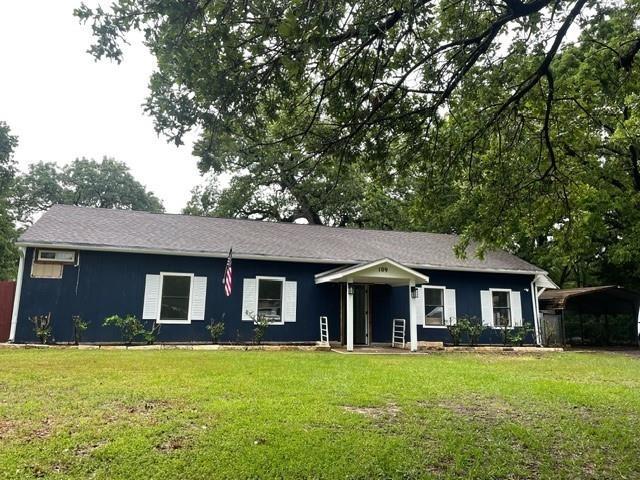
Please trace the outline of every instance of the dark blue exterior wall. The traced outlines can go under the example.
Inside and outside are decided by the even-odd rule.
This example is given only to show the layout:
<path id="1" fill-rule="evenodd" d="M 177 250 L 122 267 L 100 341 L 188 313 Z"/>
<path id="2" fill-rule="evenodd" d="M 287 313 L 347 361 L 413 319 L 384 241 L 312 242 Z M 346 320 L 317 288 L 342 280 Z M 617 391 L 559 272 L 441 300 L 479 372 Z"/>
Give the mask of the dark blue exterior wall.
<path id="1" fill-rule="evenodd" d="M 189 325 L 162 325 L 158 342 L 204 342 L 210 340 L 206 328 L 211 319 L 220 320 L 225 313 L 225 331 L 222 341 L 250 341 L 254 323 L 241 320 L 243 279 L 260 276 L 281 276 L 297 283 L 297 321 L 268 327 L 265 341 L 282 342 L 316 342 L 319 338 L 319 316 L 325 315 L 329 318 L 330 338 L 334 341 L 340 340 L 340 289 L 338 284 L 315 285 L 313 275 L 337 267 L 330 265 L 233 259 L 234 289 L 231 297 L 225 298 L 221 282 L 226 260 L 213 258 L 81 251 L 79 266 L 65 265 L 63 279 L 35 279 L 30 277 L 33 249 L 29 248 L 26 253 L 24 273 L 16 334 L 16 342 L 34 342 L 33 326 L 28 320 L 30 316 L 52 312 L 53 338 L 58 342 L 73 341 L 72 315 L 79 315 L 92 323 L 82 338 L 87 342 L 120 342 L 119 332 L 115 327 L 102 327 L 103 318 L 113 314 L 142 316 L 146 274 L 157 274 L 161 272 L 184 272 L 208 277 L 205 316 L 205 321 L 194 321 Z M 456 289 L 457 315 L 481 316 L 480 290 L 492 288 L 507 288 L 521 292 L 522 310 L 525 323 L 533 324 L 533 313 L 530 286 L 533 276 L 524 275 L 424 270 L 431 284 Z M 375 342 L 391 342 L 392 318 L 406 318 L 408 339 L 409 287 L 392 287 L 384 285 L 375 285 L 370 288 L 372 325 L 371 340 Z M 418 327 L 418 340 L 447 341 L 451 339 L 446 329 Z M 488 333 L 480 340 L 484 343 L 499 341 L 500 332 L 495 330 L 491 339 Z"/>
<path id="2" fill-rule="evenodd" d="M 530 288 L 534 277 L 529 275 L 446 271 L 436 270 L 418 270 L 429 277 L 431 285 L 455 289 L 456 293 L 456 308 L 458 317 L 466 315 L 481 318 L 481 302 L 480 291 L 492 288 L 501 288 L 520 291 L 523 317 L 524 324 L 533 329 L 533 309 Z M 391 342 L 392 318 L 403 318 L 407 320 L 407 337 L 408 339 L 409 301 L 409 292 L 408 287 L 375 286 L 371 288 L 373 321 L 372 326 L 372 338 L 374 342 Z M 418 325 L 418 341 L 437 341 L 450 342 L 451 338 L 446 327 L 425 327 Z M 480 343 L 500 343 L 503 333 L 498 329 L 484 331 Z M 526 343 L 534 343 L 533 335 L 529 334 Z"/>
<path id="3" fill-rule="evenodd" d="M 218 320 L 225 314 L 225 331 L 222 341 L 250 341 L 254 323 L 241 320 L 243 279 L 258 276 L 284 276 L 288 280 L 297 281 L 297 322 L 269 326 L 264 341 L 313 342 L 319 340 L 319 316 L 326 315 L 330 320 L 330 338 L 339 338 L 339 284 L 314 285 L 314 274 L 336 267 L 331 265 L 242 260 L 233 259 L 234 288 L 231 297 L 225 297 L 221 282 L 226 260 L 212 258 L 81 251 L 79 267 L 65 266 L 62 279 L 36 279 L 30 277 L 33 249 L 29 248 L 26 253 L 24 273 L 16 334 L 16 342 L 34 341 L 33 325 L 28 320 L 30 316 L 52 312 L 53 338 L 58 342 L 73 341 L 72 315 L 80 315 L 91 323 L 82 340 L 89 342 L 120 342 L 119 330 L 114 327 L 102 327 L 103 318 L 113 314 L 133 314 L 140 318 L 142 314 L 146 274 L 157 274 L 161 272 L 185 272 L 208 277 L 205 314 L 205 321 L 194 321 L 189 325 L 162 325 L 158 341 L 175 342 L 208 341 L 210 337 L 206 327 L 212 318 Z"/>

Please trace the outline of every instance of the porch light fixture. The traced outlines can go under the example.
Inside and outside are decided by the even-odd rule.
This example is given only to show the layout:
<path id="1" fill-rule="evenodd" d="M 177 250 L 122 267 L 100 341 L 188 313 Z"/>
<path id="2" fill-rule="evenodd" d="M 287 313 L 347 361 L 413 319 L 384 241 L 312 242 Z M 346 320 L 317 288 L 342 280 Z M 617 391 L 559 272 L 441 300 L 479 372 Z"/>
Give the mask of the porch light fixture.
<path id="1" fill-rule="evenodd" d="M 411 296 L 413 299 L 417 299 L 418 297 L 418 287 L 412 286 L 411 289 Z"/>
<path id="2" fill-rule="evenodd" d="M 352 284 L 348 284 L 348 293 L 349 295 L 353 295 L 354 293 L 354 289 Z"/>

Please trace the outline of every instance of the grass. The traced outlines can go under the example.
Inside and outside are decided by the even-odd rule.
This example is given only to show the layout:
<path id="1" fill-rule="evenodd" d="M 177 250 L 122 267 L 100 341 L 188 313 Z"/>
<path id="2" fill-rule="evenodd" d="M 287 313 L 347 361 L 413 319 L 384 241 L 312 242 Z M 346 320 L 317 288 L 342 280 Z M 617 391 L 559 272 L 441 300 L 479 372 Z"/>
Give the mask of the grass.
<path id="1" fill-rule="evenodd" d="M 640 478 L 640 358 L 617 354 L 490 355 L 446 354 L 423 356 L 350 356 L 327 353 L 267 352 L 13 350 L 0 350 L 0 478 L 227 478 Z"/>

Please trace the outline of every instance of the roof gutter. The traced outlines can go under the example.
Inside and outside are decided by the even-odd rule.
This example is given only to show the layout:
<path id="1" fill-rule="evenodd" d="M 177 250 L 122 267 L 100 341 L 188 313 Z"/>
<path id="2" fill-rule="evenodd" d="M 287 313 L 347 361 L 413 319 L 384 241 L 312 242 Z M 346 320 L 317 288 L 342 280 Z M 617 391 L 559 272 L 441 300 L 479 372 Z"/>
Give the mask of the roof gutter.
<path id="1" fill-rule="evenodd" d="M 107 252 L 166 255 L 218 258 L 228 258 L 228 252 L 213 252 L 180 250 L 160 249 L 153 249 L 141 247 L 120 247 L 105 245 L 95 245 L 46 242 L 29 242 L 17 241 L 16 246 L 20 247 L 43 248 L 52 248 Z M 346 265 L 372 262 L 370 260 L 328 259 L 251 254 L 240 254 L 234 253 L 234 258 L 239 259 L 289 262 Z M 546 275 L 546 270 L 531 270 L 469 267 L 403 263 L 404 266 L 412 268 L 435 270 L 476 272 L 533 275 L 539 274 Z"/>

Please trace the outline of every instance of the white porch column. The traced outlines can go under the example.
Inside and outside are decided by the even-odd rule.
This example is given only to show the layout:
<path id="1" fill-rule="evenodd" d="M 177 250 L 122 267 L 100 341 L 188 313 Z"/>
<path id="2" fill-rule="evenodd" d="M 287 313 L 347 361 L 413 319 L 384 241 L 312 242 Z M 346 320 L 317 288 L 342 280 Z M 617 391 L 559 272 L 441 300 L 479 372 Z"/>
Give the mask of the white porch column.
<path id="1" fill-rule="evenodd" d="M 413 353 L 418 350 L 417 335 L 417 323 L 416 304 L 416 300 L 412 294 L 412 290 L 415 286 L 415 282 L 411 281 L 409 285 L 409 306 L 410 328 L 410 349 Z"/>
<path id="2" fill-rule="evenodd" d="M 351 282 L 347 282 L 345 291 L 346 295 L 346 325 L 347 347 L 347 351 L 353 351 L 354 347 L 354 334 L 353 321 L 354 323 L 353 314 L 353 295 L 349 291 L 351 286 Z"/>

